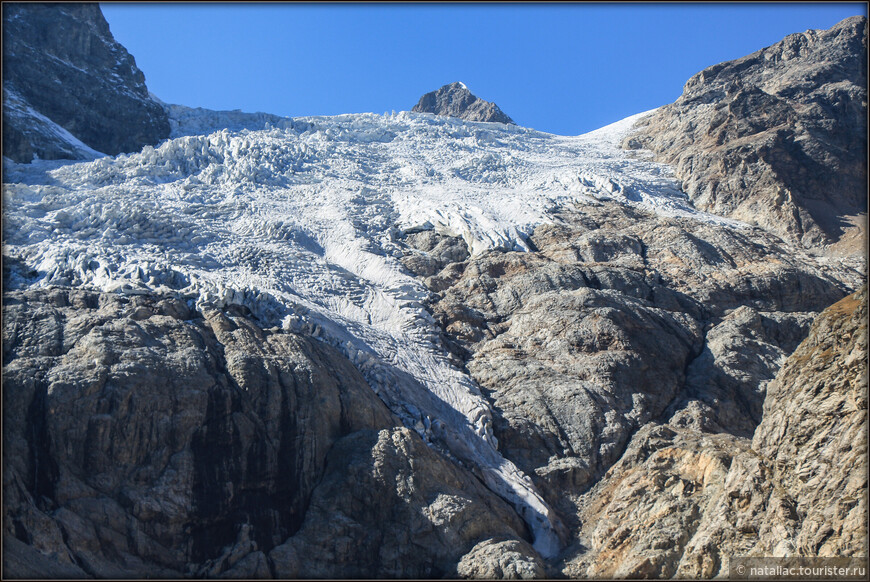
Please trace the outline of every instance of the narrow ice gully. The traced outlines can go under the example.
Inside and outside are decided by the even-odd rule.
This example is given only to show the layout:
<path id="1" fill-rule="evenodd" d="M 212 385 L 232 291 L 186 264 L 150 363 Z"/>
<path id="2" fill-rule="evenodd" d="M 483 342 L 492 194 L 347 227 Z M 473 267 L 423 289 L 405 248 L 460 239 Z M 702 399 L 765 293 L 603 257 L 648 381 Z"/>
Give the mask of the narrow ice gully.
<path id="1" fill-rule="evenodd" d="M 693 210 L 667 167 L 622 151 L 617 145 L 643 113 L 579 137 L 561 137 L 519 127 L 404 112 L 390 115 L 362 114 L 275 120 L 274 116 L 251 116 L 246 130 L 244 114 L 183 109 L 184 119 L 173 124 L 175 138 L 141 152 L 83 163 L 39 162 L 22 166 L 6 161 L 4 192 L 7 254 L 21 260 L 35 275 L 21 275 L 13 283 L 20 286 L 73 285 L 129 294 L 153 291 L 178 293 L 200 306 L 245 305 L 267 326 L 311 334 L 338 347 L 358 367 L 384 402 L 424 439 L 466 464 L 494 491 L 512 503 L 534 532 L 536 549 L 547 557 L 558 552 L 558 523 L 529 478 L 499 454 L 492 432 L 490 407 L 471 378 L 453 367 L 440 343 L 437 326 L 423 306 L 429 291 L 400 265 L 402 231 L 424 228 L 463 238 L 474 256 L 494 248 L 528 251 L 526 238 L 537 225 L 553 221 L 551 210 L 603 198 L 706 221 L 731 222 Z"/>

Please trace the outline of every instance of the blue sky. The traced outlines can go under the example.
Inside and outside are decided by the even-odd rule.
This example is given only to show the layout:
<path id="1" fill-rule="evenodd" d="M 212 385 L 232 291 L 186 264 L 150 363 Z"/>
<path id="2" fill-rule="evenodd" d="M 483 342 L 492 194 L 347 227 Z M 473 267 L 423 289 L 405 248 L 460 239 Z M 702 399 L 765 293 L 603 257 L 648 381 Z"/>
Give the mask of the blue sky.
<path id="1" fill-rule="evenodd" d="M 522 4 L 171 4 L 100 4 L 115 38 L 130 51 L 145 74 L 149 89 L 166 102 L 217 109 L 239 109 L 293 116 L 409 110 L 423 94 L 449 82 L 462 81 L 479 97 L 495 102 L 520 125 L 563 135 L 579 134 L 676 100 L 689 77 L 709 65 L 737 58 L 777 42 L 787 34 L 831 27 L 845 17 L 867 13 L 866 2 L 851 3 L 635 4 L 630 3 Z"/>

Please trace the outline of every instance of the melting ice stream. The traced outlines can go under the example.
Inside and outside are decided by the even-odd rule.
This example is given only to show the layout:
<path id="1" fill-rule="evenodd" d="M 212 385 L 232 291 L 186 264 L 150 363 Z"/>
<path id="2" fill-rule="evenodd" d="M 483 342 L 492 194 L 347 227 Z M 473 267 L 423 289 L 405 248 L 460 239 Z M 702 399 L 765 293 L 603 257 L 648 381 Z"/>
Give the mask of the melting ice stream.
<path id="1" fill-rule="evenodd" d="M 339 348 L 358 368 L 390 409 L 428 442 L 446 450 L 469 467 L 496 493 L 511 502 L 533 531 L 536 549 L 546 557 L 558 552 L 555 517 L 528 477 L 499 453 L 491 428 L 491 409 L 473 380 L 450 364 L 435 322 L 423 306 L 430 292 L 401 266 L 401 232 L 421 228 L 464 238 L 473 256 L 494 249 L 527 251 L 526 237 L 540 224 L 554 221 L 553 209 L 605 199 L 705 221 L 734 223 L 693 210 L 668 167 L 624 152 L 617 145 L 643 113 L 578 137 L 563 137 L 519 127 L 404 112 L 391 115 L 362 114 L 285 119 L 272 126 L 258 117 L 249 118 L 262 129 L 226 129 L 227 113 L 188 109 L 186 123 L 175 126 L 174 138 L 138 153 L 75 163 L 37 161 L 23 166 L 5 160 L 4 198 L 6 253 L 37 273 L 33 279 L 13 281 L 18 286 L 70 285 L 129 294 L 155 292 L 180 293 L 198 306 L 245 305 L 265 325 L 313 335 Z M 244 125 L 244 114 L 234 114 L 233 123 Z"/>

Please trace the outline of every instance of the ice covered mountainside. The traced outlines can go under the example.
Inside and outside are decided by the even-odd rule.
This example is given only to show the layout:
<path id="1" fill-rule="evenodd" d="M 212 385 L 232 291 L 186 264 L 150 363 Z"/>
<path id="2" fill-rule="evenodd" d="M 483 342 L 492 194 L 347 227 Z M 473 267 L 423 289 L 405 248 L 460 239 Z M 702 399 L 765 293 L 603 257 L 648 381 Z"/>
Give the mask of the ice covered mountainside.
<path id="1" fill-rule="evenodd" d="M 35 5 L 31 16 L 4 8 L 4 34 L 21 32 L 18 82 L 8 86 L 4 59 L 3 361 L 3 572 L 11 577 L 466 578 L 714 578 L 730 571 L 730 556 L 867 556 L 867 358 L 866 223 L 853 234 L 846 225 L 866 219 L 866 17 L 847 19 L 830 30 L 799 33 L 743 59 L 712 66 L 691 78 L 677 103 L 580 137 L 560 137 L 465 116 L 475 105 L 464 85 L 451 83 L 435 111 L 303 119 L 165 105 L 150 96 L 131 58 L 79 59 L 82 46 L 114 47 L 99 6 Z M 112 150 L 81 132 L 82 123 L 116 145 L 163 119 L 159 138 Z M 128 90 L 140 96 L 145 116 L 100 124 L 129 109 Z M 806 218 L 842 229 L 837 240 L 817 237 Z M 51 76 L 26 56 L 57 55 Z M 70 100 L 89 87 L 102 88 L 89 104 Z M 65 91 L 26 91 L 52 81 L 54 74 Z M 48 22 L 61 36 L 42 39 Z"/>
<path id="2" fill-rule="evenodd" d="M 404 112 L 394 115 L 365 114 L 288 119 L 269 129 L 228 131 L 178 137 L 138 153 L 80 163 L 36 161 L 28 165 L 6 163 L 4 195 L 6 254 L 28 266 L 11 280 L 14 286 L 66 285 L 125 293 L 175 292 L 201 305 L 244 305 L 265 324 L 312 334 L 338 347 L 355 363 L 388 406 L 429 442 L 475 468 L 489 487 L 514 503 L 535 532 L 537 550 L 552 555 L 557 545 L 552 514 L 527 477 L 498 453 L 491 429 L 491 410 L 472 379 L 450 363 L 433 319 L 422 305 L 430 292 L 398 263 L 401 251 L 395 240 L 403 232 L 426 229 L 463 238 L 474 256 L 493 248 L 527 250 L 527 235 L 535 226 L 556 220 L 549 211 L 606 199 L 742 229 L 742 224 L 692 210 L 667 167 L 622 150 L 617 146 L 641 114 L 579 137 L 561 137 L 519 127 Z M 221 114 L 200 110 L 199 129 L 223 121 Z"/>

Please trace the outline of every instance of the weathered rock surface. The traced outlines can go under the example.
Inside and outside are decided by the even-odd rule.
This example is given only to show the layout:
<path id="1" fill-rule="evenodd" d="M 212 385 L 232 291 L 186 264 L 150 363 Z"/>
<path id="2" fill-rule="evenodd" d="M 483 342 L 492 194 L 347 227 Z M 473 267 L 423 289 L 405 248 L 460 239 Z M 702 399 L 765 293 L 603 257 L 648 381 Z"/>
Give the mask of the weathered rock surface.
<path id="1" fill-rule="evenodd" d="M 813 313 L 759 312 L 745 305 L 730 312 L 716 325 L 707 332 L 703 352 L 688 366 L 686 386 L 683 396 L 670 408 L 676 410 L 669 423 L 679 426 L 689 426 L 709 432 L 721 432 L 750 438 L 762 417 L 762 409 L 767 387 L 788 355 L 806 334 L 813 319 Z"/>
<path id="2" fill-rule="evenodd" d="M 523 542 L 513 541 L 498 541 L 491 539 L 480 543 L 468 554 L 464 556 L 457 569 L 458 577 L 474 579 L 530 579 L 547 577 L 544 565 L 540 560 L 530 558 L 527 549 Z"/>
<path id="3" fill-rule="evenodd" d="M 35 154 L 42 159 L 86 159 L 93 156 L 75 142 L 80 141 L 88 148 L 110 155 L 138 150 L 168 137 L 170 129 L 167 114 L 148 94 L 144 76 L 129 53 L 115 41 L 97 4 L 8 3 L 3 5 L 4 156 L 19 162 L 29 163 Z"/>
<path id="4" fill-rule="evenodd" d="M 175 298 L 121 295 L 57 288 L 6 293 L 3 312 L 4 472 L 4 573 L 15 576 L 187 576 L 266 577 L 282 573 L 410 576 L 454 573 L 462 557 L 488 538 L 516 543 L 517 558 L 502 567 L 526 573 L 540 559 L 528 543 L 524 524 L 508 504 L 487 490 L 466 470 L 439 455 L 392 416 L 351 363 L 330 346 L 298 335 L 262 329 L 242 311 L 194 310 Z M 289 548 L 298 548 L 304 563 L 293 558 Z"/>
<path id="5" fill-rule="evenodd" d="M 865 285 L 862 291 L 831 306 L 816 319 L 807 338 L 786 362 L 768 389 L 763 419 L 751 440 L 725 433 L 714 434 L 666 425 L 649 424 L 636 434 L 625 454 L 578 504 L 582 531 L 576 546 L 566 553 L 564 572 L 577 577 L 710 577 L 728 574 L 728 559 L 733 556 L 867 556 L 867 301 Z"/>
<path id="6" fill-rule="evenodd" d="M 823 312 L 815 321 L 808 337 L 788 359 L 767 391 L 763 418 L 753 437 L 753 448 L 772 464 L 775 479 L 788 493 L 797 515 L 791 537 L 798 553 L 826 556 L 846 555 L 867 556 L 867 422 L 868 376 L 867 357 L 868 294 L 866 284 L 861 291 L 840 301 Z"/>
<path id="7" fill-rule="evenodd" d="M 658 159 L 672 165 L 686 192 L 697 208 L 752 223 L 807 247 L 819 247 L 840 241 L 839 252 L 863 253 L 866 216 L 867 94 L 867 18 L 856 15 L 827 30 L 816 30 L 790 35 L 780 42 L 745 57 L 710 67 L 689 79 L 680 98 L 639 123 L 639 134 L 626 139 L 624 147 L 652 149 Z"/>
<path id="8" fill-rule="evenodd" d="M 544 574 L 540 559 L 529 543 L 520 538 L 518 532 L 525 532 L 524 524 L 507 503 L 494 496 L 475 478 L 435 452 L 406 427 L 389 430 L 373 431 L 337 442 L 327 461 L 327 470 L 311 501 L 311 507 L 299 533 L 270 554 L 276 565 L 276 576 L 284 578 L 332 578 L 363 577 L 378 578 L 455 576 L 458 563 L 468 551 L 477 556 L 472 562 L 479 568 L 490 562 L 504 561 L 503 569 L 520 573 Z M 507 559 L 486 543 L 494 537 L 511 541 L 514 554 Z M 467 544 L 470 539 L 482 540 L 471 548 Z M 386 491 L 385 495 L 373 496 L 372 491 Z"/>
<path id="9" fill-rule="evenodd" d="M 747 554 L 762 521 L 760 517 L 770 492 L 770 485 L 759 459 L 751 453 L 748 439 L 722 434 L 712 435 L 650 423 L 637 433 L 623 456 L 579 503 L 578 518 L 582 524 L 578 541 L 566 553 L 563 571 L 573 577 L 669 578 L 673 577 L 708 578 L 721 573 L 723 556 Z"/>
<path id="10" fill-rule="evenodd" d="M 741 555 L 758 544 L 745 546 L 731 530 L 770 527 L 772 517 L 758 508 L 737 511 L 722 500 L 751 485 L 760 508 L 767 505 L 775 479 L 773 469 L 759 462 L 750 441 L 762 418 L 767 388 L 788 356 L 806 336 L 816 314 L 860 284 L 864 276 L 846 265 L 801 254 L 759 229 L 737 229 L 657 216 L 614 204 L 584 206 L 560 213 L 561 224 L 540 226 L 529 239 L 533 253 L 495 251 L 469 258 L 460 239 L 432 233 L 410 233 L 404 266 L 419 275 L 436 295 L 430 309 L 443 326 L 445 344 L 482 387 L 494 406 L 494 433 L 504 454 L 528 474 L 570 528 L 581 534 L 549 572 L 581 576 L 712 576 L 721 569 L 721 555 Z"/>
<path id="11" fill-rule="evenodd" d="M 443 86 L 437 90 L 423 95 L 419 101 L 411 110 L 412 112 L 425 113 L 454 117 L 469 121 L 490 122 L 496 122 L 508 124 L 514 124 L 513 120 L 501 111 L 499 107 L 494 103 L 483 100 L 472 94 L 464 84 L 459 82 L 455 82 Z"/>
<path id="12" fill-rule="evenodd" d="M 555 503 L 566 489 L 582 490 L 618 459 L 634 431 L 672 408 L 700 402 L 712 410 L 709 429 L 718 421 L 741 434 L 751 435 L 760 419 L 765 385 L 805 333 L 810 316 L 843 296 L 861 276 L 847 269 L 835 270 L 810 258 L 798 259 L 761 230 L 737 230 L 645 214 L 616 205 L 588 206 L 562 215 L 563 225 L 539 227 L 530 239 L 537 252 L 491 252 L 469 260 L 456 246 L 461 240 L 416 232 L 405 240 L 414 247 L 404 258 L 405 266 L 422 277 L 437 295 L 432 308 L 457 359 L 486 390 L 495 407 L 494 432 L 507 456 L 538 482 Z M 735 347 L 750 348 L 744 357 L 735 352 Z"/>

